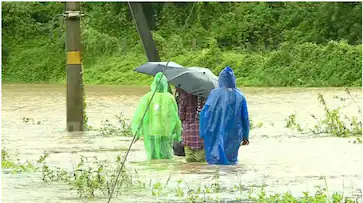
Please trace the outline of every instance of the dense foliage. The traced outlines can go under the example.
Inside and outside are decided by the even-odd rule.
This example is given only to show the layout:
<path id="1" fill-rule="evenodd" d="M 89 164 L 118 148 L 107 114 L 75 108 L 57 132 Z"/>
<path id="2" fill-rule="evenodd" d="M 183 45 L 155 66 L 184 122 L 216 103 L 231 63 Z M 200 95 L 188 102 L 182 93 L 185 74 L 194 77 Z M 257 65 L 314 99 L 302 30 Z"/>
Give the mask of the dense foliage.
<path id="1" fill-rule="evenodd" d="M 229 65 L 234 68 L 240 85 L 303 86 L 360 86 L 362 79 L 362 32 L 362 2 L 348 3 L 344 2 L 241 2 L 224 3 L 214 2 L 197 2 L 183 34 L 180 31 L 194 3 L 144 3 L 143 7 L 161 58 L 167 61 L 171 56 L 173 61 L 186 66 L 202 66 L 210 68 L 217 74 L 224 66 Z M 65 23 L 59 15 L 64 12 L 64 4 L 55 2 L 2 2 L 2 46 L 3 82 L 61 82 L 65 80 L 65 51 L 64 39 Z M 147 61 L 126 1 L 122 3 L 110 2 L 105 3 L 83 2 L 81 7 L 86 16 L 82 18 L 83 59 L 85 83 L 91 84 L 138 84 L 147 82 L 148 77 L 141 74 L 134 73 L 133 68 Z"/>

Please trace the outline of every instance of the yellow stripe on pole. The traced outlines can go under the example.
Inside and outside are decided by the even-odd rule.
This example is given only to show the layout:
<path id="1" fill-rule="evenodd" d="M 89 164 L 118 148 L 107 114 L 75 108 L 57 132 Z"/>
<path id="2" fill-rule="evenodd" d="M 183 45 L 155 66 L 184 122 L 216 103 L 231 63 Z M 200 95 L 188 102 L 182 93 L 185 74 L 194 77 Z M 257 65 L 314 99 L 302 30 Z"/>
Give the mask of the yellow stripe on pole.
<path id="1" fill-rule="evenodd" d="M 67 53 L 67 64 L 73 65 L 74 64 L 81 64 L 81 60 L 80 53 L 79 51 L 70 51 L 68 52 Z"/>

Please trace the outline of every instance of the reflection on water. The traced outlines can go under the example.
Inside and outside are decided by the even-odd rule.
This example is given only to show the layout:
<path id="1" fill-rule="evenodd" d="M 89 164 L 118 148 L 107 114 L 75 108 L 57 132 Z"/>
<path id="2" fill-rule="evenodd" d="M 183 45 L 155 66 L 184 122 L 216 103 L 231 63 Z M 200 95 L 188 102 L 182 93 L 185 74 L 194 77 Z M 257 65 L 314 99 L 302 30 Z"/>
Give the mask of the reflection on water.
<path id="1" fill-rule="evenodd" d="M 317 92 L 323 93 L 330 107 L 344 106 L 342 111 L 352 116 L 361 116 L 358 112 L 355 104 L 344 92 L 342 88 L 242 88 L 248 101 L 250 114 L 255 122 L 263 122 L 263 127 L 251 131 L 251 145 L 240 147 L 239 164 L 234 166 L 209 166 L 205 164 L 191 163 L 186 163 L 182 157 L 176 157 L 170 161 L 163 160 L 150 162 L 146 160 L 142 140 L 135 143 L 129 155 L 127 166 L 137 169 L 139 177 L 147 182 L 151 179 L 166 182 L 170 175 L 170 184 L 174 184 L 178 180 L 182 179 L 191 187 L 210 182 L 215 174 L 219 174 L 222 185 L 232 186 L 240 183 L 246 188 L 266 186 L 266 192 L 282 192 L 291 191 L 293 195 L 300 195 L 304 191 L 315 192 L 314 186 L 325 186 L 326 180 L 330 192 L 340 192 L 344 191 L 346 196 L 360 195 L 362 173 L 362 146 L 350 143 L 349 139 L 316 137 L 295 134 L 284 128 L 286 119 L 291 112 L 297 115 L 297 122 L 310 125 L 314 124 L 314 119 L 309 115 L 323 116 L 324 112 L 317 100 Z M 90 157 L 97 156 L 98 160 L 105 159 L 114 161 L 119 154 L 127 149 L 131 139 L 127 137 L 103 137 L 97 136 L 97 132 L 75 133 L 65 133 L 66 120 L 65 85 L 11 85 L 5 84 L 2 90 L 2 148 L 6 148 L 12 155 L 18 154 L 21 160 L 37 160 L 44 151 L 51 153 L 48 161 L 52 165 L 72 170 L 79 160 L 81 155 Z M 149 91 L 149 87 L 97 86 L 86 87 L 87 101 L 87 113 L 90 125 L 98 127 L 103 119 L 113 119 L 115 114 L 122 113 L 129 118 L 132 116 L 140 96 Z M 58 183 L 45 184 L 41 181 L 40 174 L 22 174 L 18 175 L 2 174 L 2 202 L 83 202 L 77 198 L 75 192 L 69 191 L 69 186 Z M 139 201 L 148 201 L 148 196 L 138 197 L 122 197 L 122 202 Z M 41 121 L 40 125 L 25 124 L 22 117 L 32 118 L 36 121 Z M 359 104 L 361 103 L 361 90 L 357 89 L 352 92 Z M 333 97 L 338 96 L 347 98 L 345 103 Z M 106 202 L 102 200 L 85 200 L 84 202 Z"/>

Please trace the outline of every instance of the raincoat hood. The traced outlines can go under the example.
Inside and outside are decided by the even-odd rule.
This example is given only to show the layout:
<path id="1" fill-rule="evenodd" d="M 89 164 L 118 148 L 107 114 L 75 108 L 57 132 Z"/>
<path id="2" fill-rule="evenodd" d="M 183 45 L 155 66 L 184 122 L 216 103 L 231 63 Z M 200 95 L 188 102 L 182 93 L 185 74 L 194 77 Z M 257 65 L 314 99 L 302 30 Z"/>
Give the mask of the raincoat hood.
<path id="1" fill-rule="evenodd" d="M 156 90 L 154 89 L 158 89 L 155 91 L 161 93 L 166 93 L 168 90 L 168 82 L 166 76 L 161 72 L 160 72 L 156 74 L 153 81 L 151 85 L 151 90 L 154 91 Z M 160 83 L 158 82 L 160 81 Z M 159 83 L 159 86 L 158 84 Z"/>
<path id="2" fill-rule="evenodd" d="M 228 88 L 236 88 L 236 82 L 235 75 L 232 69 L 228 66 L 227 67 L 223 69 L 220 73 L 218 78 L 219 86 L 219 87 Z"/>

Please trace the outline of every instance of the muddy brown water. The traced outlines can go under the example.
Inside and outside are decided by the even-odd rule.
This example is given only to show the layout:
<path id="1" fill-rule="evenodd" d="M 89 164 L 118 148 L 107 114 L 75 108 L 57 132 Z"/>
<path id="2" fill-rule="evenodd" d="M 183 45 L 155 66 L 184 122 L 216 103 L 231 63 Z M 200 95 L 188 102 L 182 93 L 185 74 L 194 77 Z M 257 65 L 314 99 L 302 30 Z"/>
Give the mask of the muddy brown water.
<path id="1" fill-rule="evenodd" d="M 140 178 L 146 182 L 150 180 L 165 182 L 171 173 L 170 185 L 175 185 L 176 180 L 183 180 L 190 186 L 211 183 L 211 178 L 219 173 L 222 186 L 232 186 L 241 183 L 246 190 L 264 186 L 267 193 L 281 193 L 289 191 L 296 196 L 301 196 L 303 191 L 316 192 L 316 186 L 324 187 L 326 182 L 329 192 L 344 192 L 345 196 L 360 197 L 362 186 L 362 144 L 353 144 L 351 138 L 320 137 L 299 134 L 285 128 L 286 118 L 293 113 L 297 115 L 297 122 L 311 126 L 316 123 L 309 113 L 322 117 L 324 113 L 317 99 L 317 93 L 323 93 L 329 106 L 333 108 L 343 106 L 342 112 L 350 116 L 362 117 L 357 110 L 356 103 L 346 95 L 343 88 L 240 88 L 245 93 L 249 107 L 249 111 L 254 123 L 263 122 L 263 127 L 250 131 L 250 145 L 241 147 L 239 157 L 239 164 L 235 166 L 211 166 L 204 164 L 187 164 L 183 158 L 177 157 L 174 160 L 147 162 L 141 140 L 133 146 L 128 158 L 127 167 L 137 169 Z M 98 137 L 97 132 L 77 133 L 69 133 L 65 132 L 66 120 L 66 85 L 56 85 L 4 84 L 2 88 L 2 146 L 13 156 L 17 155 L 22 160 L 36 161 L 45 150 L 49 153 L 48 164 L 70 170 L 78 163 L 81 155 L 89 157 L 96 156 L 100 159 L 112 160 L 129 146 L 131 138 L 125 137 Z M 78 199 L 75 191 L 70 191 L 68 185 L 61 183 L 44 183 L 38 173 L 11 174 L 2 171 L 2 202 L 107 202 L 107 199 L 86 200 Z M 132 117 L 137 103 L 142 95 L 148 91 L 150 87 L 104 86 L 86 86 L 87 112 L 90 126 L 98 127 L 104 119 L 114 120 L 114 116 L 121 112 L 128 118 Z M 124 196 L 116 198 L 112 202 L 144 202 L 155 201 L 150 192 L 144 195 Z M 361 104 L 362 89 L 351 89 L 352 93 L 359 105 Z M 22 122 L 24 117 L 31 118 L 42 123 L 36 125 Z M 230 193 L 217 194 L 222 198 L 233 198 Z M 334 98 L 336 95 L 347 99 L 344 101 Z"/>

